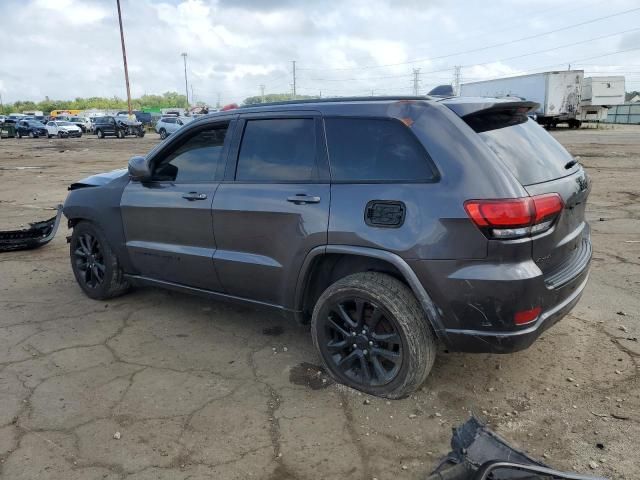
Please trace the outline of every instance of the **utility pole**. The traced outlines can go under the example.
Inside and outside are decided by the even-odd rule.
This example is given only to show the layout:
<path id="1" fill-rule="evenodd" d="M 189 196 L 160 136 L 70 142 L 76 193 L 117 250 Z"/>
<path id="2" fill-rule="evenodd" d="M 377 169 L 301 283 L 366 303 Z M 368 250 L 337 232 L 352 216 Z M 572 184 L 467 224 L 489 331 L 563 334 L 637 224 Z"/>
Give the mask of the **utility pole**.
<path id="1" fill-rule="evenodd" d="M 296 99 L 296 62 L 294 59 L 292 62 L 293 70 L 292 68 L 293 82 L 293 99 Z"/>
<path id="2" fill-rule="evenodd" d="M 454 95 L 458 96 L 460 95 L 461 75 L 461 66 L 454 66 L 454 72 L 453 89 Z"/>
<path id="3" fill-rule="evenodd" d="M 265 86 L 266 85 L 262 84 L 258 87 L 260 87 L 261 93 L 261 103 L 265 103 Z"/>
<path id="4" fill-rule="evenodd" d="M 419 79 L 420 69 L 413 68 L 413 92 L 414 96 L 418 96 L 419 94 L 419 85 L 420 81 Z"/>
<path id="5" fill-rule="evenodd" d="M 217 93 L 217 96 L 216 109 L 220 109 L 221 107 L 221 94 L 219 93 Z"/>
<path id="6" fill-rule="evenodd" d="M 193 89 L 193 85 L 192 82 L 190 86 L 191 92 L 191 97 L 192 103 L 196 104 L 195 103 L 197 102 L 195 102 L 195 98 Z"/>
<path id="7" fill-rule="evenodd" d="M 186 104 L 187 110 L 189 107 L 189 98 L 188 91 L 187 72 L 187 68 L 186 64 L 187 60 L 187 54 L 188 53 L 184 52 L 180 54 L 183 58 L 184 62 L 184 68 L 185 84 Z"/>
<path id="8" fill-rule="evenodd" d="M 120 0 L 116 0 L 117 4 L 118 17 L 119 23 L 121 42 L 123 58 L 124 70 L 125 76 L 127 97 L 128 111 L 129 116 L 133 115 L 132 114 L 131 100 L 129 80 L 126 53 L 124 36 L 123 29 L 122 17 L 121 13 Z"/>

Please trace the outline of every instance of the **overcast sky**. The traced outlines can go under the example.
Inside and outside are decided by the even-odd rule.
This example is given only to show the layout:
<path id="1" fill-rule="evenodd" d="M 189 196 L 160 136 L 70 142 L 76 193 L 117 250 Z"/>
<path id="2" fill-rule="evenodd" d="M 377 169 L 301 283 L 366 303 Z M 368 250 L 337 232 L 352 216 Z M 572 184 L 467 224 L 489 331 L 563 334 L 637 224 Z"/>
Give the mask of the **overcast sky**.
<path id="1" fill-rule="evenodd" d="M 452 82 L 454 65 L 461 65 L 462 82 L 487 78 L 566 68 L 568 63 L 589 73 L 614 72 L 627 75 L 627 90 L 640 89 L 640 5 L 637 0 L 513 0 L 479 1 L 409 0 L 163 0 L 122 0 L 122 7 L 132 95 L 170 91 L 184 92 L 184 76 L 181 52 L 188 52 L 188 74 L 196 100 L 215 104 L 218 93 L 225 104 L 259 94 L 262 83 L 267 93 L 291 92 L 291 60 L 297 60 L 297 93 L 328 96 L 412 93 L 412 69 L 420 68 L 420 93 L 426 93 L 432 86 Z M 0 5 L 0 92 L 5 103 L 17 100 L 66 99 L 91 96 L 126 96 L 115 0 L 1 0 Z"/>

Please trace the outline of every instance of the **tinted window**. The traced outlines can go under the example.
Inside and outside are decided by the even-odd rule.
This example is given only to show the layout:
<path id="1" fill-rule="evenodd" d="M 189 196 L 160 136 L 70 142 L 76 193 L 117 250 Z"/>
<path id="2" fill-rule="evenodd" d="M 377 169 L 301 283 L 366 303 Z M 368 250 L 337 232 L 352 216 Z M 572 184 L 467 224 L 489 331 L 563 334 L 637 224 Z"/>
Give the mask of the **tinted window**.
<path id="1" fill-rule="evenodd" d="M 313 119 L 270 119 L 266 120 L 250 120 L 246 123 L 239 155 L 236 175 L 236 179 L 240 181 L 296 181 L 301 182 L 312 181 L 318 178 L 316 159 L 315 130 Z"/>
<path id="2" fill-rule="evenodd" d="M 157 181 L 174 181 L 184 183 L 213 181 L 218 166 L 222 159 L 222 154 L 225 136 L 227 131 L 227 125 L 199 131 L 190 137 L 161 160 L 154 169 L 153 179 Z"/>
<path id="3" fill-rule="evenodd" d="M 422 146 L 405 125 L 395 120 L 374 119 L 328 118 L 325 122 L 332 177 L 332 181 L 409 181 L 432 180 L 435 176 L 430 159 Z"/>
<path id="4" fill-rule="evenodd" d="M 528 185 L 547 181 L 574 173 L 580 167 L 576 164 L 573 168 L 565 169 L 565 165 L 573 160 L 572 156 L 555 139 L 533 120 L 515 125 L 482 132 L 479 135 L 502 161 L 521 184 Z"/>

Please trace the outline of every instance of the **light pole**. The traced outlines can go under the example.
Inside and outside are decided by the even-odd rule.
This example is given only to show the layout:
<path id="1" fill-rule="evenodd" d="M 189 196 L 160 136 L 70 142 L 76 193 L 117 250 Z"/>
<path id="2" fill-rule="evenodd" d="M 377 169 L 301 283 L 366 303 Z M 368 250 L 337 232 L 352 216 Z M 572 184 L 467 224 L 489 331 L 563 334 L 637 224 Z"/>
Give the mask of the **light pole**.
<path id="1" fill-rule="evenodd" d="M 117 5 L 119 24 L 121 40 L 123 59 L 125 76 L 127 96 L 128 112 L 129 116 L 133 115 L 132 114 L 131 99 L 129 82 L 127 62 L 126 55 L 125 43 L 123 29 L 122 18 L 121 13 L 120 0 L 115 0 L 117 1 Z"/>
<path id="2" fill-rule="evenodd" d="M 185 52 L 181 53 L 182 58 L 183 56 L 184 64 L 185 86 L 186 101 L 187 107 L 187 111 L 189 108 L 189 98 L 188 91 L 187 70 L 187 64 L 186 66 L 187 58 L 187 54 L 188 53 Z"/>

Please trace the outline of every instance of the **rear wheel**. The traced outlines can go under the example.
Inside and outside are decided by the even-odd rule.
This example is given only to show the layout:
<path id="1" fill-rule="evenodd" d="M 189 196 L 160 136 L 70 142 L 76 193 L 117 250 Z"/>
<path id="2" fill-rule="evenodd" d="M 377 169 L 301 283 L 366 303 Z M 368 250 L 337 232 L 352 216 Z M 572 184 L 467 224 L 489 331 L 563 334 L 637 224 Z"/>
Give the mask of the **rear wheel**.
<path id="1" fill-rule="evenodd" d="M 97 138 L 102 139 L 104 138 L 104 134 L 102 130 L 101 129 L 97 129 L 96 132 Z"/>
<path id="2" fill-rule="evenodd" d="M 72 270 L 78 283 L 87 296 L 94 299 L 105 300 L 125 293 L 129 288 L 129 284 L 124 277 L 117 258 L 113 252 L 100 229 L 92 223 L 83 221 L 75 225 L 70 243 L 70 253 Z"/>
<path id="3" fill-rule="evenodd" d="M 116 133 L 117 138 L 122 139 L 126 138 L 125 137 L 125 134 L 123 130 L 119 129 L 118 129 Z"/>
<path id="4" fill-rule="evenodd" d="M 35 133 L 32 131 L 30 131 L 28 135 L 29 135 L 30 138 L 35 138 Z"/>
<path id="5" fill-rule="evenodd" d="M 19 139 L 22 138 L 22 135 L 20 131 L 16 130 L 15 137 Z"/>
<path id="6" fill-rule="evenodd" d="M 400 281 L 386 274 L 367 272 L 350 275 L 329 286 L 320 297 L 314 309 L 311 327 L 314 344 L 318 350 L 329 373 L 339 382 L 370 394 L 391 398 L 400 398 L 409 394 L 420 386 L 426 378 L 433 365 L 436 349 L 435 338 L 421 307 L 410 289 Z"/>
<path id="7" fill-rule="evenodd" d="M 58 138 L 62 139 L 64 136 L 62 132 L 58 132 L 57 135 Z"/>

